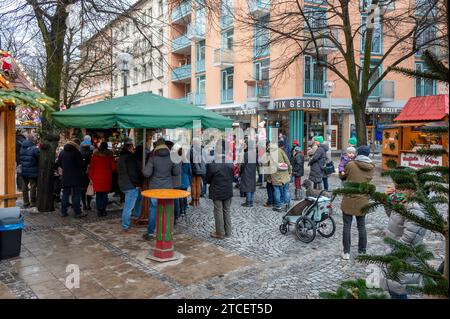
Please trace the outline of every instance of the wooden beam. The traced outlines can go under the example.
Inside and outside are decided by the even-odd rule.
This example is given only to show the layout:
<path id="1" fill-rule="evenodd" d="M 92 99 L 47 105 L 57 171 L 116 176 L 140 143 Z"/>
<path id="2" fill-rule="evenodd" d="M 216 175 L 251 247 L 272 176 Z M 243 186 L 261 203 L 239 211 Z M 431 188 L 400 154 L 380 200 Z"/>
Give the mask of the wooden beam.
<path id="1" fill-rule="evenodd" d="M 6 128 L 5 144 L 5 148 L 7 151 L 5 155 L 5 194 L 16 194 L 16 161 L 15 157 L 16 151 L 16 139 L 15 116 L 15 110 L 8 110 L 6 113 L 5 130 Z M 16 206 L 16 201 L 14 197 L 10 199 L 6 199 L 5 207 L 12 207 Z"/>
<path id="2" fill-rule="evenodd" d="M 14 194 L 10 194 L 0 195 L 0 201 L 2 201 L 12 199 L 16 199 L 21 196 L 21 193 L 16 193 Z"/>

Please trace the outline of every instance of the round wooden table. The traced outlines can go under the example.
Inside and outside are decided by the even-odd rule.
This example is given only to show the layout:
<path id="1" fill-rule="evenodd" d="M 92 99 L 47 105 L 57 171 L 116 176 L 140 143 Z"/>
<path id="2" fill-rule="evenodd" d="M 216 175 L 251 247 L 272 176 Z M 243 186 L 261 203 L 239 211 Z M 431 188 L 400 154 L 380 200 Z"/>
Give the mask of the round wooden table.
<path id="1" fill-rule="evenodd" d="M 157 205 L 156 228 L 156 243 L 152 254 L 147 258 L 161 262 L 170 261 L 178 259 L 175 254 L 173 243 L 173 230 L 174 208 L 174 199 L 185 198 L 191 195 L 189 192 L 183 190 L 173 189 L 153 189 L 149 190 L 146 190 L 141 193 L 143 197 L 157 199 L 158 203 Z"/>

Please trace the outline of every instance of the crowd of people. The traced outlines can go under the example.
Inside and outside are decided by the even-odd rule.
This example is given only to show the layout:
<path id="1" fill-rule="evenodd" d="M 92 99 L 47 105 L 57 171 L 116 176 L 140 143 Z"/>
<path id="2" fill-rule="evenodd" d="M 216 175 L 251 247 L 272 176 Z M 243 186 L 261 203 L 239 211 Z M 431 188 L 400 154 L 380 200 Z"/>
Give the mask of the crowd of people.
<path id="1" fill-rule="evenodd" d="M 140 145 L 135 146 L 131 139 L 125 139 L 119 158 L 115 159 L 106 142 L 94 145 L 88 135 L 81 141 L 75 138 L 67 142 L 55 159 L 56 200 L 61 193 L 61 217 L 68 217 L 68 208 L 72 207 L 76 218 L 85 217 L 92 209 L 91 204 L 94 198 L 98 217 L 106 217 L 110 193 L 117 191 L 123 202 L 121 227 L 124 234 L 133 230 L 132 216 L 137 220 L 142 212 L 142 189 L 178 189 L 191 191 L 191 202 L 184 199 L 175 200 L 175 223 L 180 216 L 185 215 L 188 207 L 200 207 L 200 199 L 207 193 L 213 202 L 215 229 L 209 233 L 212 238 L 222 239 L 232 236 L 231 206 L 234 186 L 239 188 L 244 207 L 255 207 L 254 197 L 257 185 L 265 182 L 267 199 L 263 206 L 278 212 L 288 211 L 291 203 L 290 183 L 294 184 L 294 200 L 299 200 L 309 195 L 302 190 L 307 185 L 318 192 L 329 191 L 328 176 L 334 172 L 328 144 L 321 135 L 314 137 L 308 150 L 304 152 L 296 139 L 288 147 L 286 137 L 281 134 L 277 144 L 266 142 L 266 152 L 262 154 L 256 153 L 256 161 L 250 150 L 255 146 L 247 138 L 237 143 L 235 135 L 230 142 L 219 138 L 210 149 L 204 146 L 195 138 L 188 154 L 183 154 L 183 148 L 174 149 L 174 143 L 160 138 L 155 142 L 151 151 Z M 34 137 L 19 134 L 16 147 L 18 182 L 23 192 L 23 209 L 36 206 L 36 194 L 40 151 Z M 350 138 L 346 149 L 341 155 L 337 172 L 340 180 L 359 183 L 372 181 L 375 165 L 369 156 L 370 150 L 368 146 L 357 146 L 357 138 Z M 368 197 L 364 195 L 344 195 L 341 204 L 343 220 L 342 259 L 350 260 L 351 226 L 355 216 L 358 232 L 358 254 L 365 254 L 367 250 L 367 233 L 362 208 L 368 204 Z M 426 231 L 413 222 L 397 214 L 389 212 L 387 235 L 408 244 L 415 245 L 421 243 Z M 149 199 L 148 227 L 143 237 L 146 241 L 155 238 L 157 200 Z M 406 292 L 403 286 L 385 279 L 383 285 L 394 298 L 406 298 Z M 413 194 L 398 190 L 393 184 L 385 189 L 391 201 L 404 202 Z M 185 156 L 188 160 L 177 163 L 171 160 L 171 152 L 175 152 L 181 157 Z M 266 159 L 275 154 L 275 168 L 268 173 L 263 169 L 272 164 Z M 418 215 L 422 214 L 420 207 L 412 205 L 409 209 Z M 305 177 L 305 162 L 309 167 L 309 177 Z M 407 278 L 411 283 L 418 278 Z M 239 156 L 238 147 L 244 151 Z M 232 154 L 226 153 L 226 149 L 231 150 Z"/>

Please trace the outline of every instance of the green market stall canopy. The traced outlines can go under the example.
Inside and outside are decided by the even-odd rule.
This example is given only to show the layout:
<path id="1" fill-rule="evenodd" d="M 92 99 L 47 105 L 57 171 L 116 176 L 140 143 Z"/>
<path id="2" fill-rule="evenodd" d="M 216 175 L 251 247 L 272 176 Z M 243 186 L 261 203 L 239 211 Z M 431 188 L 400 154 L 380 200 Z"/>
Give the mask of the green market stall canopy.
<path id="1" fill-rule="evenodd" d="M 146 92 L 121 97 L 94 103 L 63 111 L 55 112 L 52 115 L 55 122 L 59 127 L 74 128 L 192 128 L 194 120 L 200 120 L 203 128 L 213 128 L 222 129 L 231 127 L 232 120 L 223 116 L 177 100 L 170 99 L 150 93 Z"/>

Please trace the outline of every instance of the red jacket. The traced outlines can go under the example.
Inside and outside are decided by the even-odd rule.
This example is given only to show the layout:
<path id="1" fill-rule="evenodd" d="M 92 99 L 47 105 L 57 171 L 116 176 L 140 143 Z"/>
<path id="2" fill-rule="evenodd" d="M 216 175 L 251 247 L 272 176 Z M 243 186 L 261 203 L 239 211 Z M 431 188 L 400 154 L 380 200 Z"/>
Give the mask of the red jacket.
<path id="1" fill-rule="evenodd" d="M 110 192 L 112 188 L 112 175 L 116 168 L 116 164 L 113 155 L 111 151 L 108 150 L 104 152 L 96 151 L 92 156 L 89 168 L 89 178 L 93 183 L 93 187 L 95 192 Z"/>

